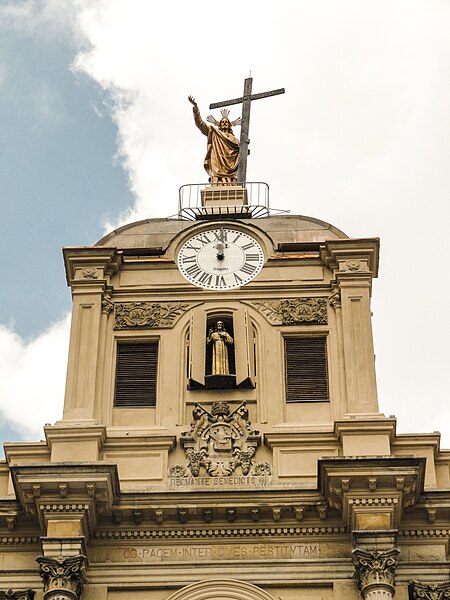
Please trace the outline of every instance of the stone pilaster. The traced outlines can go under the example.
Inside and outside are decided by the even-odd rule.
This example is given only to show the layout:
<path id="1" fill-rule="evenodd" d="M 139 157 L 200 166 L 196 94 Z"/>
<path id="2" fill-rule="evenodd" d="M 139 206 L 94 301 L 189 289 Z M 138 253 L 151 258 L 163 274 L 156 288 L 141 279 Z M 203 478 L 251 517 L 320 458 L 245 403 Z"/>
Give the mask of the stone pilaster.
<path id="1" fill-rule="evenodd" d="M 98 361 L 102 351 L 101 334 L 102 313 L 107 315 L 112 303 L 107 295 L 111 287 L 111 278 L 117 273 L 121 260 L 113 248 L 64 248 L 64 256 L 68 283 L 71 285 L 73 301 L 72 317 L 64 409 L 64 421 L 81 422 L 96 422 L 96 398 L 98 394 Z"/>
<path id="2" fill-rule="evenodd" d="M 364 550 L 357 547 L 353 552 L 353 558 L 355 566 L 355 571 L 353 577 L 361 593 L 361 597 L 365 600 L 391 600 L 395 594 L 395 576 L 397 565 L 397 557 L 399 552 L 395 547 L 385 551 L 373 550 Z"/>
<path id="3" fill-rule="evenodd" d="M 6 591 L 0 590 L 0 600 L 33 600 L 35 595 L 35 591 L 29 588 L 28 589 L 14 590 L 10 589 Z"/>
<path id="4" fill-rule="evenodd" d="M 377 395 L 372 331 L 370 302 L 372 279 L 377 276 L 379 243 L 377 239 L 366 239 L 364 240 L 335 240 L 327 242 L 321 249 L 321 256 L 325 265 L 332 270 L 335 283 L 335 290 L 330 300 L 332 306 L 339 311 L 339 317 L 342 321 L 342 345 L 345 374 L 347 409 L 348 416 L 367 414 L 379 415 Z"/>
<path id="5" fill-rule="evenodd" d="M 85 575 L 85 569 L 87 560 L 84 555 L 79 555 L 66 558 L 62 556 L 53 558 L 41 556 L 36 559 L 39 564 L 39 570 L 44 586 L 44 600 L 79 600 L 86 580 Z"/>
<path id="6" fill-rule="evenodd" d="M 446 581 L 427 583 L 416 581 L 411 582 L 409 586 L 410 600 L 448 600 L 450 597 L 450 580 Z"/>

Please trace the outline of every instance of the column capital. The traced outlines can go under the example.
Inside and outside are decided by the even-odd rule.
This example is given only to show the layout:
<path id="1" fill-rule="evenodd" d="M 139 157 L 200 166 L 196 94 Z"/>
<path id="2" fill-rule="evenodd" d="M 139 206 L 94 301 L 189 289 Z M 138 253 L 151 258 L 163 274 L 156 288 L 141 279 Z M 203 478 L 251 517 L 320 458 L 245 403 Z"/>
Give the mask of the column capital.
<path id="1" fill-rule="evenodd" d="M 392 597 L 395 592 L 395 575 L 397 567 L 397 558 L 399 551 L 395 548 L 383 551 L 374 550 L 370 551 L 356 548 L 352 553 L 355 569 L 353 577 L 364 599 L 371 591 L 385 589 Z"/>
<path id="2" fill-rule="evenodd" d="M 415 580 L 409 584 L 410 597 L 414 600 L 447 600 L 450 596 L 450 580 L 439 582 L 426 583 Z"/>
<path id="3" fill-rule="evenodd" d="M 44 587 L 44 600 L 79 600 L 86 580 L 85 571 L 87 560 L 86 556 L 81 555 L 64 558 L 63 556 L 52 558 L 41 556 L 36 559 L 39 565 L 39 573 L 43 581 Z"/>
<path id="4" fill-rule="evenodd" d="M 33 600 L 35 594 L 35 590 L 30 588 L 17 590 L 10 589 L 6 591 L 0 590 L 0 600 Z"/>

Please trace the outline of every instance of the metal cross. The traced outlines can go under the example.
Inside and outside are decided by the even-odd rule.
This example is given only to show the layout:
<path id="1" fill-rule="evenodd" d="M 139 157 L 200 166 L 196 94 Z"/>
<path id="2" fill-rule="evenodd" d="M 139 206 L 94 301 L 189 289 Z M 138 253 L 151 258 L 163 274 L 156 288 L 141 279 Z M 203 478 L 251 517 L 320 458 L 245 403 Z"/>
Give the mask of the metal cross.
<path id="1" fill-rule="evenodd" d="M 252 95 L 252 78 L 250 77 L 244 81 L 244 92 L 242 97 L 220 102 L 210 104 L 209 109 L 218 108 L 241 103 L 243 104 L 242 113 L 240 142 L 239 163 L 238 167 L 237 180 L 240 183 L 246 183 L 247 162 L 249 141 L 249 133 L 250 115 L 251 101 L 285 93 L 285 89 L 282 88 L 266 92 Z"/>

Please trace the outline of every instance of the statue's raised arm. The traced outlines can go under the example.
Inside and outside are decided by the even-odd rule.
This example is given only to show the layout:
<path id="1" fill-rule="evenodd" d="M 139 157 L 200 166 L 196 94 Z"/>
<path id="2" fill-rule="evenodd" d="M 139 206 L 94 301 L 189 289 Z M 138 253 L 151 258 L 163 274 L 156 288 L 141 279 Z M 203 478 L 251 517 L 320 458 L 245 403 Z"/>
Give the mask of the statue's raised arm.
<path id="1" fill-rule="evenodd" d="M 231 123 L 228 117 L 229 112 L 226 108 L 221 111 L 222 117 L 219 122 L 211 115 L 207 117 L 207 121 L 213 124 L 213 126 L 209 125 L 202 120 L 198 106 L 193 96 L 189 96 L 188 99 L 193 106 L 194 119 L 195 123 L 202 133 L 208 137 L 207 148 L 207 152 L 205 157 L 204 166 L 209 176 L 210 183 L 224 183 L 231 184 L 236 183 L 239 157 L 239 142 L 234 135 L 231 126 L 239 123 L 240 119 L 236 120 Z"/>

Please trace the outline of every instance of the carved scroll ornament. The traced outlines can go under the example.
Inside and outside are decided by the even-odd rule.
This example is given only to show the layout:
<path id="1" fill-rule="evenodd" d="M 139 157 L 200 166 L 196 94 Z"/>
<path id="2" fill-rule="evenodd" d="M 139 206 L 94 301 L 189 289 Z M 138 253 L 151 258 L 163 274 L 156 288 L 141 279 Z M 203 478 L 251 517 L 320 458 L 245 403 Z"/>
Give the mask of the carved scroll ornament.
<path id="1" fill-rule="evenodd" d="M 353 558 L 355 566 L 355 571 L 353 577 L 364 599 L 374 589 L 382 589 L 386 590 L 393 596 L 395 592 L 395 576 L 397 565 L 397 557 L 399 552 L 396 548 L 384 551 L 366 551 L 358 548 L 353 551 Z"/>
<path id="2" fill-rule="evenodd" d="M 251 303 L 258 311 L 266 317 L 271 324 L 276 325 L 323 324 L 327 324 L 327 299 L 321 297 L 317 298 L 309 297 L 311 298 L 288 299 L 265 301 L 255 301 Z"/>
<path id="3" fill-rule="evenodd" d="M 251 424 L 248 418 L 248 411 L 244 401 L 233 412 L 226 401 L 221 400 L 213 403 L 210 412 L 199 404 L 195 405 L 190 431 L 182 433 L 181 440 L 188 463 L 187 467 L 180 465 L 172 465 L 169 469 L 169 476 L 174 477 L 198 476 L 203 468 L 207 474 L 214 477 L 231 475 L 239 466 L 243 475 L 255 474 L 264 475 L 271 475 L 271 466 L 267 463 L 254 463 L 253 459 L 261 438 L 260 433 L 250 428 Z"/>
<path id="4" fill-rule="evenodd" d="M 175 303 L 141 302 L 131 302 L 127 303 L 115 303 L 115 329 L 126 329 L 133 328 L 137 329 L 154 328 L 163 328 L 172 327 L 179 316 L 180 316 L 190 308 L 191 304 L 179 302 Z"/>
<path id="5" fill-rule="evenodd" d="M 85 575 L 86 557 L 82 555 L 66 558 L 62 557 L 56 558 L 39 557 L 36 559 L 39 564 L 40 570 L 40 575 L 44 584 L 44 600 L 79 600 L 84 584 L 86 581 Z"/>
<path id="6" fill-rule="evenodd" d="M 415 581 L 412 582 L 409 587 L 410 593 L 410 597 L 414 600 L 424 599 L 425 600 L 446 600 L 450 599 L 450 580 L 440 582 L 426 583 Z"/>

